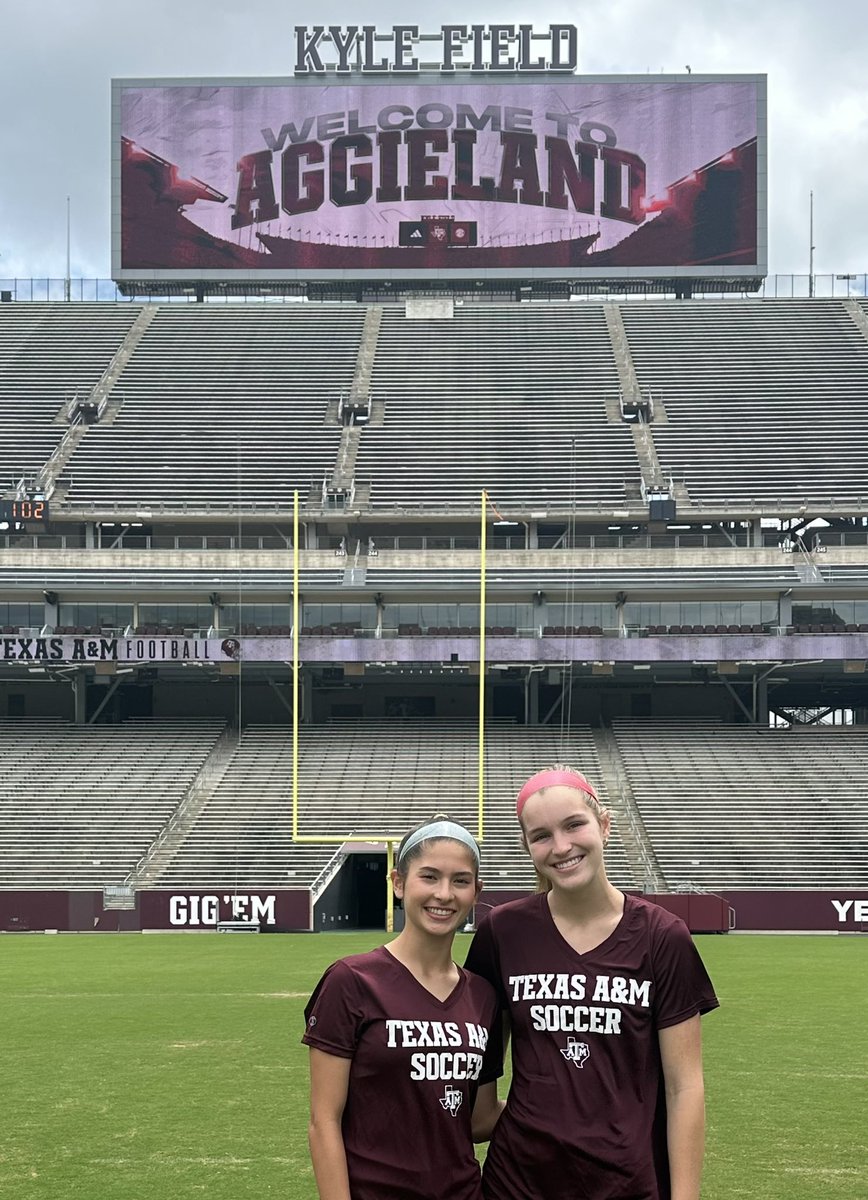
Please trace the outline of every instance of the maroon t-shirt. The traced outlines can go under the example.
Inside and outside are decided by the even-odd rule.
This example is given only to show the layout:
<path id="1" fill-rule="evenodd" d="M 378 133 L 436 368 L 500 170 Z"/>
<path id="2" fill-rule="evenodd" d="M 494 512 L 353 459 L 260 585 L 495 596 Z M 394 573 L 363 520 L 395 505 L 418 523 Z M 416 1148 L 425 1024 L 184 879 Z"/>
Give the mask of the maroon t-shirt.
<path id="1" fill-rule="evenodd" d="M 485 1200 L 669 1200 L 665 1099 L 657 1032 L 718 1006 L 712 986 L 685 923 L 658 906 L 627 895 L 623 916 L 612 934 L 588 954 L 579 954 L 562 938 L 551 916 L 545 893 L 496 907 L 481 923 L 464 965 L 492 982 L 511 1020 L 513 1077 L 505 1111 L 494 1132 L 482 1175 Z M 496 1077 L 499 1065 L 487 1054 L 480 1082 Z"/>
<path id="2" fill-rule="evenodd" d="M 329 967 L 318 984 L 305 1011 L 307 1023 L 302 1042 L 325 1053 L 352 1059 L 347 1099 L 342 1125 L 352 1200 L 482 1200 L 480 1174 L 471 1139 L 471 1119 L 484 1053 L 497 1010 L 496 994 L 486 981 L 459 968 L 460 980 L 445 1002 L 434 997 L 383 946 L 368 953 L 347 957 Z"/>

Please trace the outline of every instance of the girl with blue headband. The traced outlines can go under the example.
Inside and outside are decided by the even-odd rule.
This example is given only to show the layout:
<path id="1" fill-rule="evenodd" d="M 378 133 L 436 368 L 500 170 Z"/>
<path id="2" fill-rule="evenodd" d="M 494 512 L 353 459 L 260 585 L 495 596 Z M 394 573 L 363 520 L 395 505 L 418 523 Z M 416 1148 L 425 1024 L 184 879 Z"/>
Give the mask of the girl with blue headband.
<path id="1" fill-rule="evenodd" d="M 311 1108 L 309 1135 L 312 1159 L 320 1200 L 482 1200 L 481 1181 L 472 1141 L 487 1140 L 500 1112 L 493 1083 L 480 1090 L 478 1082 L 486 1055 L 500 1056 L 499 1036 L 492 1037 L 497 1003 L 493 986 L 455 964 L 451 956 L 455 933 L 464 925 L 481 890 L 478 846 L 469 831 L 447 818 L 437 817 L 410 832 L 399 845 L 392 882 L 396 897 L 404 903 L 404 928 L 393 941 L 372 951 L 342 959 L 327 969 L 307 1005 L 304 1041 L 310 1048 Z"/>

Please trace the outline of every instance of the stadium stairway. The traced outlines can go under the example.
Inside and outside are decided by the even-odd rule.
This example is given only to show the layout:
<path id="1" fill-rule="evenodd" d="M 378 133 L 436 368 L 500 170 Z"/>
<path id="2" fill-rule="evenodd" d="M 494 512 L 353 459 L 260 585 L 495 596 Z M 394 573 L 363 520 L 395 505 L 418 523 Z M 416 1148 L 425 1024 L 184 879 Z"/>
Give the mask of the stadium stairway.
<path id="1" fill-rule="evenodd" d="M 26 303 L 0 306 L 0 475 L 4 487 L 15 487 L 22 478 L 32 480 L 42 471 L 64 435 L 70 404 L 87 397 L 101 378 L 141 310 L 132 305 Z"/>
<path id="2" fill-rule="evenodd" d="M 822 505 L 823 512 L 862 510 L 868 459 L 867 345 L 865 328 L 848 300 L 793 300 L 781 301 L 718 301 L 685 306 L 681 302 L 623 303 L 618 307 L 642 394 L 665 398 L 667 422 L 654 428 L 654 443 L 664 474 L 686 482 L 694 511 L 726 507 L 731 514 L 741 511 L 779 515 L 789 507 Z M 683 496 L 676 495 L 680 518 L 688 511 Z"/>
<path id="3" fill-rule="evenodd" d="M 372 306 L 367 309 L 356 361 L 355 371 L 349 394 L 349 403 L 353 410 L 366 409 L 370 414 L 371 400 L 371 379 L 376 352 L 382 313 L 382 306 Z M 334 490 L 351 490 L 355 481 L 355 468 L 360 442 L 361 428 L 353 419 L 343 430 L 336 463 L 329 486 Z M 338 419 L 341 420 L 340 403 L 338 409 Z"/>
<path id="4" fill-rule="evenodd" d="M 852 318 L 867 340 L 868 340 L 868 314 L 860 304 L 854 300 L 849 300 L 844 302 L 844 306 Z"/>
<path id="5" fill-rule="evenodd" d="M 602 779 L 610 798 L 610 804 L 617 807 L 622 816 L 620 824 L 620 833 L 625 853 L 637 881 L 641 879 L 644 890 L 659 893 L 669 890 L 660 864 L 641 817 L 613 731 L 606 727 L 598 727 L 593 732 Z"/>
<path id="6" fill-rule="evenodd" d="M 604 314 L 615 360 L 622 402 L 635 407 L 641 413 L 639 406 L 642 396 L 620 309 L 616 303 L 605 303 Z M 640 415 L 639 419 L 631 425 L 634 447 L 646 486 L 659 487 L 663 485 L 665 477 L 657 456 L 653 435 L 646 420 Z M 621 424 L 623 417 L 619 405 L 607 401 L 607 416 L 610 423 Z M 654 421 L 660 423 L 666 423 L 667 417 L 662 401 L 654 401 Z"/>
<path id="7" fill-rule="evenodd" d="M 122 406 L 122 398 L 113 396 L 113 389 L 129 359 L 157 311 L 157 305 L 150 304 L 143 307 L 99 379 L 85 398 L 79 398 L 79 402 L 92 406 L 104 424 L 110 424 Z M 72 414 L 67 432 L 36 478 L 36 486 L 50 499 L 55 492 L 56 486 L 71 457 L 91 426 L 78 414 Z"/>
<path id="8" fill-rule="evenodd" d="M 320 890 L 339 866 L 340 840 L 327 843 L 313 838 L 381 839 L 389 834 L 399 838 L 409 827 L 443 810 L 475 830 L 477 819 L 478 730 L 473 722 L 407 721 L 384 726 L 382 722 L 346 722 L 301 728 L 299 750 L 299 833 L 312 840 L 302 844 L 292 842 L 291 815 L 292 773 L 291 732 L 283 726 L 247 726 L 242 733 L 224 773 L 213 785 L 195 817 L 178 826 L 183 839 L 152 873 L 153 886 L 291 886 Z M 486 733 L 486 810 L 483 858 L 485 887 L 492 890 L 523 891 L 534 886 L 534 877 L 516 825 L 513 796 L 528 773 L 565 753 L 597 783 L 602 779 L 591 729 L 573 729 L 565 739 L 556 727 L 534 728 L 491 724 Z M 634 887 L 638 881 L 622 842 L 623 812 L 619 797 L 608 797 L 604 780 L 600 787 L 601 800 L 612 810 L 613 826 L 608 855 L 611 876 L 616 885 Z"/>
<path id="9" fill-rule="evenodd" d="M 5 890 L 102 889 L 124 885 L 132 870 L 158 836 L 200 772 L 224 729 L 223 720 L 193 717 L 182 721 L 132 720 L 120 725 L 76 726 L 65 721 L 40 718 L 7 719 L 0 722 L 0 886 Z"/>
<path id="10" fill-rule="evenodd" d="M 132 890 L 141 890 L 151 886 L 164 871 L 189 833 L 214 790 L 218 786 L 234 756 L 237 744 L 237 731 L 231 726 L 227 726 L 215 743 L 200 770 L 163 828 L 124 882 Z"/>
<path id="11" fill-rule="evenodd" d="M 671 889 L 855 889 L 868 883 L 868 813 L 863 801 L 868 786 L 868 728 L 808 726 L 785 729 L 723 723 L 714 719 L 660 720 L 653 718 L 616 718 L 612 730 L 636 800 Z"/>

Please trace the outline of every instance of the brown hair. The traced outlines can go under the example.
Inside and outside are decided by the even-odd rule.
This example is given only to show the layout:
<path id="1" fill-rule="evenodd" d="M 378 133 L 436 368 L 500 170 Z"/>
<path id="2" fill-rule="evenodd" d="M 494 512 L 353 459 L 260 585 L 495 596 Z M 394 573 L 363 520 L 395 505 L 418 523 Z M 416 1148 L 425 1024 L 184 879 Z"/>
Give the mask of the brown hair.
<path id="1" fill-rule="evenodd" d="M 411 837 L 420 830 L 436 822 L 454 820 L 445 813 L 436 813 L 429 818 L 410 829 L 404 836 L 398 846 L 394 860 L 395 868 L 401 876 L 406 876 L 406 864 L 422 854 L 424 847 L 430 842 L 449 840 L 456 840 L 440 835 L 422 839 L 417 845 L 412 847 L 405 856 L 403 852 L 405 846 Z M 477 846 L 474 874 L 478 881 L 479 875 L 479 862 L 480 856 Z M 464 845 L 463 841 L 458 843 Z"/>

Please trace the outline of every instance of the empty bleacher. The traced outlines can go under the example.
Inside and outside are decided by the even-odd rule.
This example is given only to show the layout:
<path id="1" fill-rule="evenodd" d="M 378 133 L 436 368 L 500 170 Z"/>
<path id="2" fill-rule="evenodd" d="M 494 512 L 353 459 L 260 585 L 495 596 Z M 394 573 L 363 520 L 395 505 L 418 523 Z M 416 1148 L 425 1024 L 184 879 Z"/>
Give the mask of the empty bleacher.
<path id="1" fill-rule="evenodd" d="M 670 889 L 693 886 L 712 889 L 765 888 L 851 888 L 868 886 L 868 810 L 864 800 L 868 787 L 868 729 L 823 727 L 783 730 L 706 722 L 617 720 L 614 725 L 616 741 L 642 819 Z"/>
<path id="2" fill-rule="evenodd" d="M 141 306 L 129 305 L 32 303 L 0 305 L 0 490 L 15 486 L 24 477 L 35 477 L 62 439 L 68 424 L 60 419 L 63 407 L 77 398 L 84 401 L 101 377 L 139 313 Z"/>
<path id="3" fill-rule="evenodd" d="M 220 720 L 146 721 L 117 726 L 80 727 L 59 721 L 21 720 L 0 722 L 0 887 L 7 889 L 96 889 L 121 884 L 160 832 L 185 795 L 212 750 L 224 726 Z"/>
<path id="4" fill-rule="evenodd" d="M 363 430 L 356 465 L 356 479 L 370 482 L 371 508 L 477 506 L 485 487 L 501 510 L 511 506 L 596 508 L 623 504 L 627 488 L 637 486 L 640 472 L 629 427 L 607 423 L 606 400 L 617 403 L 618 375 L 601 305 L 549 304 L 543 306 L 501 305 L 456 306 L 453 319 L 406 320 L 401 310 L 384 309 L 371 379 L 371 396 L 383 415 Z"/>
<path id="5" fill-rule="evenodd" d="M 658 721 L 621 719 L 613 725 L 616 744 L 639 814 L 669 888 L 731 889 L 868 887 L 868 729 L 815 728 L 797 731 L 725 725 L 717 721 Z M 224 726 L 217 720 L 131 722 L 125 726 L 77 727 L 61 721 L 16 720 L 0 726 L 0 819 L 4 833 L 0 862 L 0 887 L 7 889 L 95 889 L 124 882 L 159 837 L 217 745 Z M 476 829 L 477 731 L 473 723 L 409 721 L 385 727 L 373 721 L 303 727 L 300 744 L 299 831 L 304 837 L 396 837 L 440 811 Z M 149 882 L 154 887 L 312 887 L 340 848 L 340 842 L 292 843 L 292 734 L 286 727 L 250 726 L 238 738 L 227 768 L 187 832 Z M 487 730 L 483 878 L 488 890 L 532 889 L 534 878 L 515 818 L 513 797 L 528 774 L 564 757 L 594 781 L 614 820 L 606 862 L 611 880 L 621 888 L 641 885 L 620 832 L 627 818 L 618 798 L 608 795 L 591 728 L 577 727 L 564 738 L 558 728 L 494 724 Z"/>
<path id="6" fill-rule="evenodd" d="M 114 387 L 113 402 L 122 404 L 113 421 L 94 426 L 72 456 L 63 477 L 67 507 L 146 507 L 175 509 L 291 509 L 293 490 L 317 494 L 334 467 L 342 433 L 336 419 L 338 397 L 352 382 L 364 319 L 362 307 L 283 305 L 167 306 L 160 307 Z M 333 423 L 326 424 L 331 401 Z"/>
<path id="7" fill-rule="evenodd" d="M 366 722 L 306 727 L 301 730 L 299 765 L 299 833 L 304 836 L 398 836 L 440 811 L 476 830 L 477 823 L 477 729 L 470 723 L 419 722 L 390 726 Z M 292 765 L 290 732 L 283 728 L 250 726 L 243 732 L 231 764 L 177 853 L 156 881 L 157 886 L 311 886 L 339 848 L 338 844 L 293 844 L 291 824 Z M 486 791 L 483 878 L 487 887 L 500 890 L 533 888 L 534 874 L 520 840 L 513 804 L 514 796 L 528 774 L 558 758 L 559 736 L 555 728 L 492 727 L 486 739 Z M 578 729 L 569 738 L 571 760 L 597 782 L 601 777 L 590 729 Z M 633 884 L 633 876 L 617 830 L 617 812 L 607 857 L 613 881 L 624 885 Z"/>
<path id="8" fill-rule="evenodd" d="M 664 406 L 668 422 L 652 425 L 655 448 L 663 471 L 684 482 L 693 504 L 758 506 L 809 501 L 848 503 L 868 499 L 868 342 L 842 301 L 728 301 L 687 304 L 675 302 L 621 304 L 621 312 L 640 388 Z"/>
<path id="9" fill-rule="evenodd" d="M 476 508 L 483 487 L 501 509 L 521 507 L 599 511 L 638 501 L 640 467 L 630 427 L 617 421 L 619 378 L 602 304 L 555 302 L 543 305 L 456 305 L 452 319 L 407 319 L 401 306 L 384 306 L 369 378 L 373 419 L 358 431 L 355 477 L 371 510 Z M 335 473 L 341 436 L 336 407 L 355 377 L 366 314 L 364 305 L 160 305 L 115 384 L 107 417 L 87 431 L 64 470 L 55 504 L 71 509 L 138 507 L 173 510 L 287 509 L 296 487 L 307 500 Z M 807 501 L 857 503 L 868 479 L 868 340 L 845 302 L 807 301 L 632 302 L 619 305 L 640 392 L 653 395 L 662 416 L 650 427 L 661 471 L 686 484 L 685 504 L 752 507 Z M 0 313 L 0 481 L 38 472 L 65 432 L 56 419 L 64 401 L 92 389 L 141 310 L 135 305 L 6 305 Z"/>

